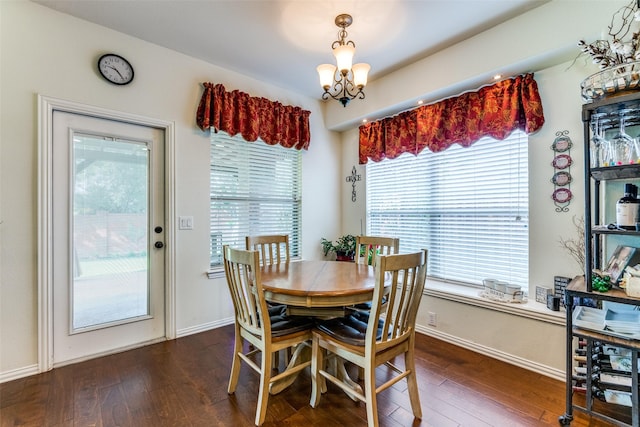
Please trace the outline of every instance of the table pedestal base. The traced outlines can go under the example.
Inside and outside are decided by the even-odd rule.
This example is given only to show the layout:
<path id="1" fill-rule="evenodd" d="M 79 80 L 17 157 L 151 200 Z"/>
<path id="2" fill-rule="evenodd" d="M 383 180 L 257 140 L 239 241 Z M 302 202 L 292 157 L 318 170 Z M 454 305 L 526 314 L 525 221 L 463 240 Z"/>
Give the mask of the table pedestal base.
<path id="1" fill-rule="evenodd" d="M 336 373 L 336 377 L 343 381 L 356 393 L 363 394 L 362 387 L 356 382 L 351 379 L 346 369 L 344 360 L 337 357 L 331 358 L 332 367 Z M 299 344 L 296 348 L 285 370 L 297 369 L 301 371 L 300 365 L 308 363 L 311 359 L 311 347 L 307 344 Z M 280 380 L 273 381 L 269 388 L 269 393 L 273 395 L 280 393 L 292 384 L 296 379 L 298 375 L 291 375 Z M 344 389 L 345 393 L 354 401 L 358 402 L 360 400 L 347 389 Z M 327 392 L 326 381 L 323 381 L 321 392 L 323 393 Z"/>

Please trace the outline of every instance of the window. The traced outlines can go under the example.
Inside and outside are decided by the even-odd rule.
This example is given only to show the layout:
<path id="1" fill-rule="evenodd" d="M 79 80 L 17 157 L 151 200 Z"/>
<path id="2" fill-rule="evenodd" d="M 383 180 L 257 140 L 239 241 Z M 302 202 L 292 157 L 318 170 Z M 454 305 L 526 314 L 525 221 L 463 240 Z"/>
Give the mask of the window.
<path id="1" fill-rule="evenodd" d="M 301 154 L 299 150 L 285 148 L 279 145 L 268 145 L 261 141 L 247 142 L 240 136 L 231 137 L 224 132 L 211 132 L 210 153 L 210 243 L 211 268 L 222 268 L 222 245 L 228 245 L 238 248 L 245 248 L 245 235 L 289 234 L 291 257 L 299 256 L 301 222 Z"/>
<path id="2" fill-rule="evenodd" d="M 396 236 L 400 238 L 400 251 L 404 253 L 427 248 L 429 252 L 428 275 L 441 280 L 479 286 L 484 278 L 494 278 L 527 287 L 528 280 L 528 158 L 526 133 L 516 130 L 506 140 L 498 141 L 491 138 L 483 138 L 470 147 L 464 148 L 456 144 L 439 153 L 433 153 L 425 149 L 417 157 L 406 153 L 395 159 L 377 163 L 369 162 L 366 167 L 367 213 L 367 229 L 369 234 Z"/>

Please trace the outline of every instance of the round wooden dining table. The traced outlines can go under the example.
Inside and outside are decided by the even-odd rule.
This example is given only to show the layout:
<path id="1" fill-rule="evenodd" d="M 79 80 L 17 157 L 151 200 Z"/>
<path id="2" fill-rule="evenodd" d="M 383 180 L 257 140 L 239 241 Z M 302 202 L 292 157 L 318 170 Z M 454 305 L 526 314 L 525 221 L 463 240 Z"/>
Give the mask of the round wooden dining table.
<path id="1" fill-rule="evenodd" d="M 261 267 L 261 280 L 266 299 L 271 302 L 289 305 L 289 314 L 322 317 L 341 316 L 344 312 L 342 308 L 372 300 L 375 281 L 375 271 L 373 267 L 367 265 L 350 262 L 343 262 L 316 260 L 303 260 L 283 264 L 267 265 Z"/>
<path id="2" fill-rule="evenodd" d="M 289 315 L 301 315 L 325 318 L 343 316 L 345 312 L 345 307 L 372 300 L 375 283 L 375 269 L 371 266 L 349 262 L 344 262 L 313 260 L 304 260 L 280 264 L 261 266 L 261 280 L 266 300 L 275 303 L 287 304 Z M 291 369 L 304 360 L 309 360 L 311 355 L 308 346 L 299 345 L 286 368 Z M 362 393 L 361 387 L 349 378 L 343 363 L 336 363 L 337 375 L 350 385 L 355 391 Z M 276 394 L 286 388 L 295 380 L 295 375 L 273 383 L 270 387 L 270 394 Z M 353 400 L 358 400 L 350 395 Z"/>

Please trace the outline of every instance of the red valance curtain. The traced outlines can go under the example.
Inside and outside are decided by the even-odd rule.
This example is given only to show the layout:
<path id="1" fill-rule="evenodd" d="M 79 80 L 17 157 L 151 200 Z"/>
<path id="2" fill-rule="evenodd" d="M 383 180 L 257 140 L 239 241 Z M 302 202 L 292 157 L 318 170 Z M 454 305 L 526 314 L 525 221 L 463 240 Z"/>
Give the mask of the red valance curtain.
<path id="1" fill-rule="evenodd" d="M 490 86 L 484 87 L 475 92 L 468 92 L 459 96 L 404 112 L 398 115 L 362 125 L 359 129 L 359 164 L 366 164 L 369 159 L 376 162 L 388 158 L 393 159 L 406 152 L 416 155 L 426 148 L 433 152 L 443 151 L 455 142 L 468 147 L 483 137 L 490 136 L 501 141 L 517 128 L 529 133 L 537 131 L 544 123 L 543 109 L 536 82 L 531 73 L 502 81 Z"/>
<path id="2" fill-rule="evenodd" d="M 309 118 L 310 112 L 295 106 L 287 106 L 280 103 L 259 97 L 253 97 L 246 93 L 235 90 L 228 93 L 222 84 L 203 83 L 204 91 L 197 110 L 197 124 L 202 131 L 212 127 L 217 131 L 222 130 L 232 136 L 240 133 L 245 140 L 254 141 L 259 138 L 269 145 L 279 144 L 287 148 L 308 149 L 310 138 Z"/>

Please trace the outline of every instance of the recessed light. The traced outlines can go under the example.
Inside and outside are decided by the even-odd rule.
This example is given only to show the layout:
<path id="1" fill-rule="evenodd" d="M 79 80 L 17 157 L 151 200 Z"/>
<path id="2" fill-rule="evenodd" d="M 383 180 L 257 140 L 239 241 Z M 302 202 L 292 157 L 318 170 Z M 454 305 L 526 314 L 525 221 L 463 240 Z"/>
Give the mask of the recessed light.
<path id="1" fill-rule="evenodd" d="M 502 78 L 502 75 L 498 74 L 496 74 L 493 78 L 494 80 L 498 80 Z"/>
<path id="2" fill-rule="evenodd" d="M 423 100 L 419 100 L 417 103 L 419 105 L 421 105 L 425 102 Z"/>
<path id="3" fill-rule="evenodd" d="M 365 118 L 366 119 L 362 119 L 362 123 L 367 123 L 367 119 Z"/>

